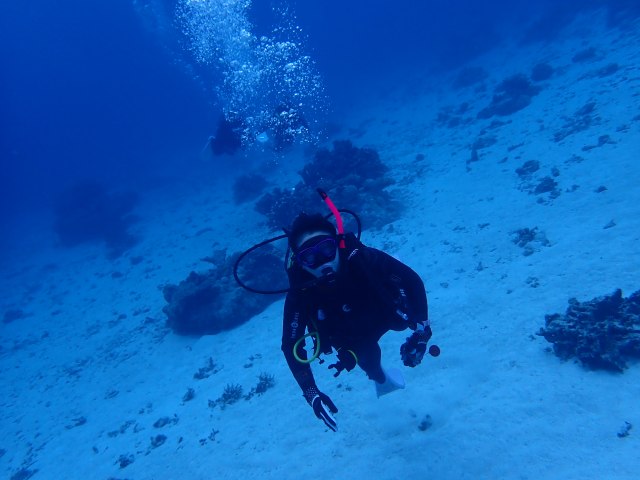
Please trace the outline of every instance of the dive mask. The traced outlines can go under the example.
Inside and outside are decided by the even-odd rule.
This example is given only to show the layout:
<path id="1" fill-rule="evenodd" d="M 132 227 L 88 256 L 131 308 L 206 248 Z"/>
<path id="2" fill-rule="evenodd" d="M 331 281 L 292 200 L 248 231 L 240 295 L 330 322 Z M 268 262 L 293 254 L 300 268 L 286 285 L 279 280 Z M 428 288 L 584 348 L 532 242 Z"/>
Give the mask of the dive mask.
<path id="1" fill-rule="evenodd" d="M 320 235 L 308 240 L 300 247 L 295 256 L 297 262 L 302 266 L 312 270 L 315 270 L 326 263 L 331 262 L 336 258 L 337 250 L 337 243 L 335 237 L 328 235 Z"/>

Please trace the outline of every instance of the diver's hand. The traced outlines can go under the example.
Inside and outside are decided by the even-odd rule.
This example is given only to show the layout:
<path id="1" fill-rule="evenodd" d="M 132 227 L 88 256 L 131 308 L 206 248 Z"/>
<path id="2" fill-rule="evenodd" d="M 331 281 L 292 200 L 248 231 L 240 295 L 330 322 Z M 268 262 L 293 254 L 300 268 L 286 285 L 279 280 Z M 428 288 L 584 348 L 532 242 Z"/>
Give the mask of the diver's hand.
<path id="1" fill-rule="evenodd" d="M 317 389 L 314 385 L 313 387 L 308 387 L 303 393 L 304 398 L 305 398 L 314 411 L 315 415 L 325 423 L 327 427 L 333 431 L 337 431 L 337 423 L 331 414 L 337 413 L 338 409 L 328 396 Z"/>
<path id="2" fill-rule="evenodd" d="M 338 377 L 340 373 L 344 370 L 350 371 L 354 369 L 357 364 L 357 358 L 354 352 L 346 349 L 342 349 L 337 352 L 338 362 L 334 364 L 328 366 L 329 370 L 333 368 L 337 370 L 333 377 Z"/>
<path id="3" fill-rule="evenodd" d="M 416 330 L 409 336 L 401 347 L 400 351 L 402 360 L 405 366 L 414 367 L 420 364 L 427 350 L 427 344 L 432 335 L 431 328 L 427 325 L 423 330 Z"/>

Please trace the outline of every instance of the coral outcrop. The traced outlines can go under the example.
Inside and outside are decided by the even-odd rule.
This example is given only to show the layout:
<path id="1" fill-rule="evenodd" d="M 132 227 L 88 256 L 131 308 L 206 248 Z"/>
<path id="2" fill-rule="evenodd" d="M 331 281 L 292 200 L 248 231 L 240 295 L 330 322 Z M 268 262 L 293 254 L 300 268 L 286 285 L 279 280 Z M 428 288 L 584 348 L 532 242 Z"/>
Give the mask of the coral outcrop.
<path id="1" fill-rule="evenodd" d="M 256 210 L 268 218 L 268 225 L 275 230 L 288 225 L 301 210 L 310 213 L 322 210 L 316 190 L 319 187 L 327 191 L 339 208 L 347 208 L 357 212 L 366 223 L 367 227 L 380 227 L 397 219 L 400 214 L 400 203 L 385 189 L 395 182 L 387 176 L 388 168 L 381 160 L 377 152 L 373 149 L 356 147 L 348 140 L 334 141 L 333 150 L 321 149 L 317 151 L 313 160 L 305 165 L 299 173 L 302 179 L 294 188 L 285 190 L 277 188 L 264 195 L 256 204 Z"/>
<path id="2" fill-rule="evenodd" d="M 177 285 L 168 285 L 163 288 L 164 297 L 168 303 L 162 310 L 167 316 L 167 325 L 179 334 L 192 335 L 215 334 L 241 325 L 260 312 L 278 298 L 277 296 L 256 295 L 248 292 L 238 286 L 233 277 L 232 271 L 236 256 L 228 257 L 221 251 L 215 257 L 215 267 L 203 273 L 191 272 L 188 277 Z M 249 272 L 242 275 L 243 278 L 249 277 L 255 281 L 257 285 L 287 287 L 282 258 L 268 248 L 263 248 L 248 256 L 243 264 L 243 268 Z"/>
<path id="3" fill-rule="evenodd" d="M 558 314 L 546 315 L 545 320 L 546 326 L 537 333 L 553 344 L 553 351 L 559 357 L 566 360 L 575 357 L 588 369 L 602 369 L 621 373 L 627 366 L 627 362 L 633 358 L 640 358 L 640 290 L 623 299 L 622 292 L 619 288 L 613 294 L 593 299 L 586 302 L 579 302 L 575 299 L 570 299 L 568 309 L 564 315 Z"/>

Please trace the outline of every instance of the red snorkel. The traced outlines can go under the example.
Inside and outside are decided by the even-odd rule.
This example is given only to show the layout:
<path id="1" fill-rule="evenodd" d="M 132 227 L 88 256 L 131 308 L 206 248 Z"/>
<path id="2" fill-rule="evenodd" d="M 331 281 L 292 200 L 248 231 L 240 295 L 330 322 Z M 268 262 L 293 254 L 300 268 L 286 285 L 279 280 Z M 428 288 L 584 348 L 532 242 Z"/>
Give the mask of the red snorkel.
<path id="1" fill-rule="evenodd" d="M 240 277 L 238 272 L 240 263 L 251 253 L 273 242 L 282 240 L 288 238 L 290 233 L 287 229 L 283 229 L 285 233 L 280 235 L 263 241 L 251 247 L 240 254 L 234 264 L 233 271 L 233 275 L 238 284 L 243 288 L 251 292 L 261 294 L 276 294 L 289 293 L 292 289 L 301 290 L 313 286 L 313 282 L 307 282 L 294 287 L 276 289 L 272 288 L 258 288 L 254 286 L 246 284 Z M 343 219 L 340 212 L 347 213 L 352 217 L 357 226 L 357 230 L 354 234 L 356 240 L 359 242 L 362 230 L 362 226 L 358 215 L 353 211 L 346 209 L 339 210 L 334 204 L 325 191 L 319 188 L 317 190 L 323 200 L 331 211 L 331 215 L 335 216 L 338 235 L 338 247 L 342 249 L 346 249 L 344 226 Z M 290 249 L 288 249 L 285 260 L 285 267 L 288 271 L 292 262 L 292 257 Z M 328 219 L 329 213 L 324 217 Z"/>
<path id="2" fill-rule="evenodd" d="M 323 200 L 331 211 L 336 220 L 337 230 L 340 238 L 339 243 L 339 248 L 344 248 L 346 247 L 344 239 L 344 230 L 343 221 L 341 215 L 339 211 L 335 205 L 326 192 L 319 188 L 318 187 L 317 191 Z"/>

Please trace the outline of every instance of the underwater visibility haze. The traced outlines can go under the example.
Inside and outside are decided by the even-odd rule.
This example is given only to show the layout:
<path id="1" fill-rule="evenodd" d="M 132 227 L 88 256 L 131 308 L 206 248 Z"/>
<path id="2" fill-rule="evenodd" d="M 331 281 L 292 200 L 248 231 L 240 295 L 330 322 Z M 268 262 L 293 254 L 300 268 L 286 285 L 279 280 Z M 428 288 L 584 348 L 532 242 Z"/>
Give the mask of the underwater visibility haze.
<path id="1" fill-rule="evenodd" d="M 421 472 L 433 479 L 597 478 L 630 479 L 637 476 L 639 440 L 640 330 L 638 269 L 640 224 L 640 3 L 632 0 L 397 0 L 33 0 L 0 4 L 0 280 L 1 470 L 5 478 L 291 478 L 295 475 L 395 479 Z M 406 332 L 390 331 L 380 339 L 388 391 L 373 382 L 365 360 L 319 346 L 321 328 L 306 334 L 309 359 L 325 356 L 341 375 L 337 380 L 321 361 L 310 363 L 319 386 L 305 390 L 306 361 L 282 342 L 298 325 L 283 319 L 284 293 L 293 291 L 292 264 L 312 276 L 302 290 L 324 284 L 317 268 L 339 264 L 344 239 L 320 221 L 323 243 L 290 245 L 292 221 L 299 212 L 320 213 L 360 238 L 348 257 L 370 246 L 409 266 L 426 285 L 433 339 L 420 334 L 423 362 L 413 365 Z M 377 279 L 367 279 L 376 299 L 388 300 Z M 255 291 L 280 293 L 262 296 L 240 289 L 233 276 Z"/>

